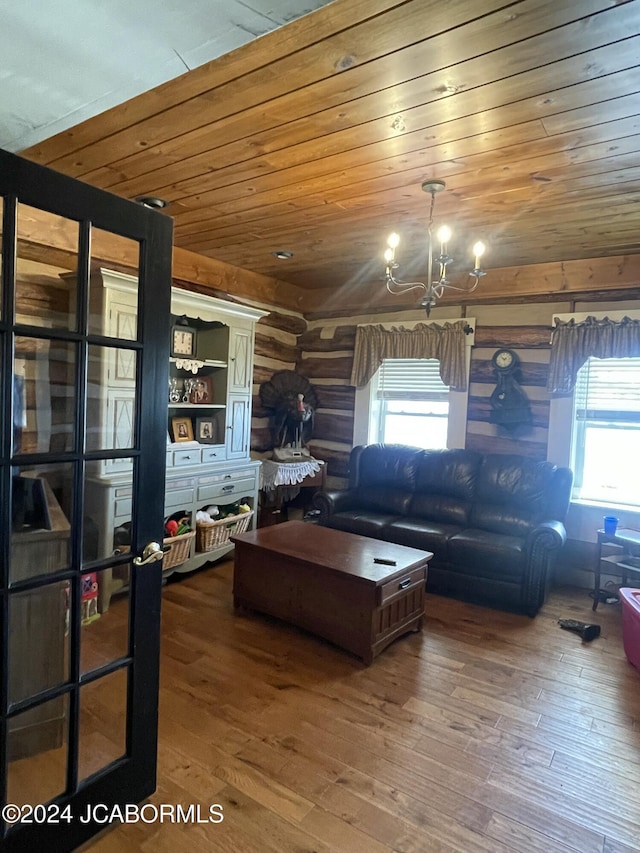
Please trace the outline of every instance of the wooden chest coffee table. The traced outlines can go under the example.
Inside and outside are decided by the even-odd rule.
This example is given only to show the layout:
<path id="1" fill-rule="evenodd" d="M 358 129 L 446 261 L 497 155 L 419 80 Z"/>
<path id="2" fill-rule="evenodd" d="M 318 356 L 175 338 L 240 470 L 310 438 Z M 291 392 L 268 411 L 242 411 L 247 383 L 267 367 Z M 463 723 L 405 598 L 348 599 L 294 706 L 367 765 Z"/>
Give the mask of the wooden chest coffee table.
<path id="1" fill-rule="evenodd" d="M 406 632 L 420 630 L 422 622 L 427 568 L 431 553 L 298 521 L 291 521 L 230 537 L 235 542 L 234 605 L 265 612 L 316 634 L 355 654 L 368 664 L 395 639 Z M 390 561 L 395 564 L 377 563 L 376 559 Z"/>

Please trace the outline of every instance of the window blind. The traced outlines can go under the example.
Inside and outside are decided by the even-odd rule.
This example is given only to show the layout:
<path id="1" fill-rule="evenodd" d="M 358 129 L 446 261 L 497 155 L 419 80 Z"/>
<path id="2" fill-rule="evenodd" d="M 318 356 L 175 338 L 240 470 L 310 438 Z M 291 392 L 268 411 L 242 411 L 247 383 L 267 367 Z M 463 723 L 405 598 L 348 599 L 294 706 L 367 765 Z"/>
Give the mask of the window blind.
<path id="1" fill-rule="evenodd" d="M 602 359 L 590 358 L 578 372 L 575 389 L 576 418 L 585 420 L 596 419 L 640 421 L 640 358 Z"/>
<path id="2" fill-rule="evenodd" d="M 378 399 L 385 400 L 410 400 L 447 401 L 449 396 L 449 387 L 442 382 L 439 371 L 440 363 L 437 359 L 384 359 L 380 368 L 377 395 Z"/>

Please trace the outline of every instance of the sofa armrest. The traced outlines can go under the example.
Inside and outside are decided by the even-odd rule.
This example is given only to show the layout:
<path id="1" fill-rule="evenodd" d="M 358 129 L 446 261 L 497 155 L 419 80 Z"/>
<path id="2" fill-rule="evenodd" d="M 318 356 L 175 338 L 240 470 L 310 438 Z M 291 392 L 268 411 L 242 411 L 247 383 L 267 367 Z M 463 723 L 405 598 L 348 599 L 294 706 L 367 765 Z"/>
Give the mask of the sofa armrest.
<path id="1" fill-rule="evenodd" d="M 537 550 L 551 551 L 559 548 L 566 542 L 566 531 L 563 523 L 555 520 L 550 520 L 539 523 L 528 535 L 527 540 L 527 551 L 531 556 Z"/>
<path id="2" fill-rule="evenodd" d="M 534 617 L 544 602 L 550 580 L 549 576 L 552 558 L 566 540 L 566 531 L 562 522 L 550 520 L 541 523 L 532 530 L 527 537 L 526 544 L 526 573 L 523 584 L 522 593 L 522 604 L 526 612 Z"/>
<path id="3" fill-rule="evenodd" d="M 335 513 L 348 510 L 357 506 L 357 495 L 356 490 L 346 489 L 348 490 L 324 491 L 320 491 L 315 494 L 312 501 L 312 505 L 314 509 L 319 510 L 320 514 L 318 520 L 320 524 L 325 524 L 331 515 Z"/>

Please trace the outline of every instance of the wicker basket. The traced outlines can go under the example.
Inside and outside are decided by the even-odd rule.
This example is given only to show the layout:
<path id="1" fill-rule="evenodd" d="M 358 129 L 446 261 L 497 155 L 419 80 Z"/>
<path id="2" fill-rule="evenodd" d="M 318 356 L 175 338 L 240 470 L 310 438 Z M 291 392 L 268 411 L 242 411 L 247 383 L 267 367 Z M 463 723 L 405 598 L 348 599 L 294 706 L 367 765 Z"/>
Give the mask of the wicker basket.
<path id="1" fill-rule="evenodd" d="M 212 522 L 197 522 L 196 529 L 196 549 L 200 552 L 210 551 L 227 543 L 232 535 L 242 533 L 248 529 L 253 513 L 253 511 L 231 516 Z"/>
<path id="2" fill-rule="evenodd" d="M 163 546 L 171 549 L 165 552 L 162 565 L 164 570 L 172 568 L 185 562 L 189 556 L 190 545 L 196 534 L 194 530 L 180 535 L 163 539 Z"/>

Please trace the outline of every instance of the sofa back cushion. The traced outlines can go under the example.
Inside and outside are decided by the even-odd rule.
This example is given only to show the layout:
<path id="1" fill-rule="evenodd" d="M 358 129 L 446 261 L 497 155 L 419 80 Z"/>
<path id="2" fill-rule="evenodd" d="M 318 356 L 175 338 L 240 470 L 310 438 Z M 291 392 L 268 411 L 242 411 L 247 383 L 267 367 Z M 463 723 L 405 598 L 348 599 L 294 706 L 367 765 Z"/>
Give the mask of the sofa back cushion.
<path id="1" fill-rule="evenodd" d="M 515 536 L 525 536 L 535 525 L 544 520 L 551 520 L 550 507 L 554 505 L 554 493 L 557 467 L 551 463 L 533 460 L 519 455 L 488 454 L 482 461 L 478 475 L 475 500 L 471 511 L 470 526 L 497 533 Z"/>
<path id="2" fill-rule="evenodd" d="M 423 517 L 436 522 L 467 526 L 474 497 L 477 477 L 482 457 L 478 452 L 464 450 L 445 450 L 441 451 L 424 451 L 418 467 L 414 494 L 409 510 L 410 516 Z"/>
<path id="3" fill-rule="evenodd" d="M 353 448 L 350 459 L 350 487 L 357 489 L 359 503 L 363 508 L 393 514 L 406 514 L 409 505 L 415 489 L 416 474 L 422 450 L 404 445 L 385 444 L 374 444 Z"/>

